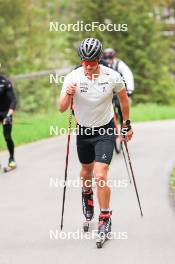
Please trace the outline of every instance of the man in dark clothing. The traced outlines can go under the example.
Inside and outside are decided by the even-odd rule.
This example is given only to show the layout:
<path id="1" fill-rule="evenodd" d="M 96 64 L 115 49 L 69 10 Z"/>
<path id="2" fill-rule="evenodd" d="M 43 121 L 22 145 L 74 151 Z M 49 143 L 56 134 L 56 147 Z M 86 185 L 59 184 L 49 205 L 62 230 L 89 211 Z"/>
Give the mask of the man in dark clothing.
<path id="1" fill-rule="evenodd" d="M 3 133 L 7 146 L 10 155 L 8 165 L 9 168 L 16 168 L 16 163 L 14 157 L 14 144 L 11 133 L 12 131 L 12 118 L 14 111 L 16 107 L 16 99 L 13 87 L 10 81 L 5 78 L 4 76 L 0 75 L 0 122 L 2 123 L 3 129 Z"/>

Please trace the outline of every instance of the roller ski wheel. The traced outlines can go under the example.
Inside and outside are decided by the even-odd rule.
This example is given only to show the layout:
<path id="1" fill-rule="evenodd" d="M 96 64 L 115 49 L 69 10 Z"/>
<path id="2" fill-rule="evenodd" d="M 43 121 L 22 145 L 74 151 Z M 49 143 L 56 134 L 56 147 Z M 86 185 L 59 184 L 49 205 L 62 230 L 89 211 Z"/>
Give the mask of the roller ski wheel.
<path id="1" fill-rule="evenodd" d="M 13 167 L 4 167 L 3 170 L 4 173 L 7 173 L 11 171 L 16 169 L 16 167 L 11 168 Z"/>
<path id="2" fill-rule="evenodd" d="M 85 232 L 89 232 L 90 226 L 90 224 L 91 220 L 86 220 L 83 224 L 83 231 Z"/>
<path id="3" fill-rule="evenodd" d="M 105 234 L 102 236 L 97 238 L 96 241 L 96 245 L 98 249 L 103 247 L 104 244 L 107 240 L 108 239 L 106 235 Z"/>

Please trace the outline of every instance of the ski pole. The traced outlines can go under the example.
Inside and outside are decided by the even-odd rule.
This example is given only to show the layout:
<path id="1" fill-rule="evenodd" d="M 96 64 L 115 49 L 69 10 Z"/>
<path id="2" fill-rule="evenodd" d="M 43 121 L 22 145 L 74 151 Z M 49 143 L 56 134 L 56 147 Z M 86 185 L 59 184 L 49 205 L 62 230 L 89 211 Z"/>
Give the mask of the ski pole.
<path id="1" fill-rule="evenodd" d="M 70 133 L 72 122 L 72 118 L 73 102 L 73 97 L 71 98 L 70 111 L 69 115 L 68 128 L 68 135 L 67 142 L 66 155 L 65 172 L 64 186 L 63 195 L 62 208 L 61 225 L 61 231 L 63 227 L 63 222 L 64 210 L 65 200 L 66 188 L 67 174 L 68 166 L 69 154 L 70 138 Z"/>
<path id="2" fill-rule="evenodd" d="M 121 147 L 124 160 L 126 167 L 127 172 L 130 184 L 132 183 L 131 180 L 131 179 L 128 166 L 125 154 L 123 147 L 123 144 Z"/>
<path id="3" fill-rule="evenodd" d="M 130 157 L 128 149 L 127 143 L 124 139 L 124 143 L 127 154 L 130 167 L 132 177 L 134 185 L 137 198 L 139 206 L 141 216 L 143 216 L 142 208 L 141 205 L 138 192 L 136 183 L 134 174 L 132 166 Z"/>
<path id="4" fill-rule="evenodd" d="M 117 115 L 115 109 L 114 107 L 114 122 L 117 134 L 122 144 L 122 138 L 119 132 L 117 119 Z M 125 163 L 128 176 L 128 178 L 131 185 L 131 179 L 129 171 L 128 166 L 125 155 L 123 148 L 123 145 L 121 144 L 122 153 L 124 158 Z"/>

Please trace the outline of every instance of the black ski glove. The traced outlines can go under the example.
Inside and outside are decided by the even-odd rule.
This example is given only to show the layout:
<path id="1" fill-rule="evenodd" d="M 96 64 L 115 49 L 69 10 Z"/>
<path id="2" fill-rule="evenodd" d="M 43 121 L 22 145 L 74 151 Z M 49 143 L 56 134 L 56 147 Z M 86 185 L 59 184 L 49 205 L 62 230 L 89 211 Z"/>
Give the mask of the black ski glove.
<path id="1" fill-rule="evenodd" d="M 123 122 L 121 129 L 121 134 L 124 138 L 126 136 L 127 132 L 131 130 L 132 129 L 131 125 L 130 120 L 127 120 Z"/>
<path id="2" fill-rule="evenodd" d="M 5 125 L 11 125 L 12 123 L 12 116 L 10 115 L 9 117 L 8 115 L 4 118 L 3 123 Z"/>

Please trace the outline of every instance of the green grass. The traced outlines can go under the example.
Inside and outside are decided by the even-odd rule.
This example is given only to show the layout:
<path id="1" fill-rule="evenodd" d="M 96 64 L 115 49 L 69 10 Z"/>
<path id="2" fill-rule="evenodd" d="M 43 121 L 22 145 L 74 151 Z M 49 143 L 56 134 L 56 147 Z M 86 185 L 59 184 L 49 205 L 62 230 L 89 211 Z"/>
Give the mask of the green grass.
<path id="1" fill-rule="evenodd" d="M 30 114 L 17 113 L 15 114 L 13 124 L 14 122 L 13 129 L 13 136 L 15 143 L 15 145 L 19 145 L 23 144 L 50 137 L 50 126 L 59 127 L 65 127 L 66 128 L 68 124 L 68 114 L 67 112 L 63 114 L 60 113 L 56 110 L 50 112 L 46 114 L 36 114 L 28 115 Z M 0 148 L 3 149 L 5 148 L 5 143 L 1 132 L 0 134 Z M 2 128 L 1 126 L 1 130 L 2 132 Z"/>
<path id="2" fill-rule="evenodd" d="M 170 184 L 171 188 L 175 191 L 175 166 L 172 172 L 170 180 Z"/>
<path id="3" fill-rule="evenodd" d="M 158 120 L 175 119 L 175 107 L 173 106 L 165 106 L 153 104 L 139 104 L 133 107 L 132 106 L 131 116 L 131 120 L 136 122 L 139 121 L 145 121 Z"/>
<path id="4" fill-rule="evenodd" d="M 16 112 L 14 119 L 13 134 L 14 140 L 16 145 L 19 145 L 35 141 L 41 139 L 50 137 L 50 126 L 67 128 L 68 124 L 68 112 L 61 114 L 55 109 L 50 111 L 46 114 L 27 114 Z M 169 106 L 160 106 L 153 104 L 139 104 L 141 105 L 132 106 L 131 117 L 131 121 L 139 121 L 160 120 L 169 119 L 175 119 L 175 107 Z M 0 134 L 0 149 L 4 149 L 6 146 L 1 132 Z"/>

